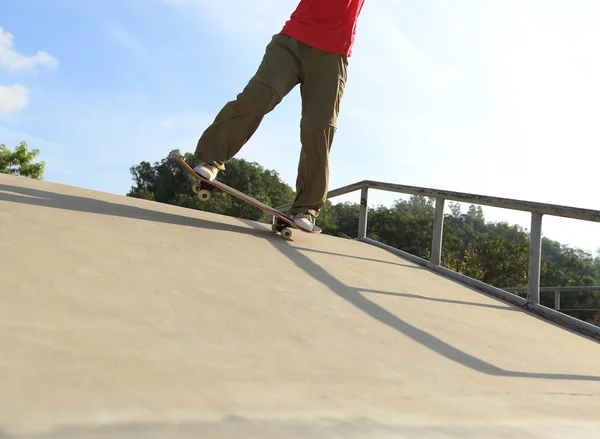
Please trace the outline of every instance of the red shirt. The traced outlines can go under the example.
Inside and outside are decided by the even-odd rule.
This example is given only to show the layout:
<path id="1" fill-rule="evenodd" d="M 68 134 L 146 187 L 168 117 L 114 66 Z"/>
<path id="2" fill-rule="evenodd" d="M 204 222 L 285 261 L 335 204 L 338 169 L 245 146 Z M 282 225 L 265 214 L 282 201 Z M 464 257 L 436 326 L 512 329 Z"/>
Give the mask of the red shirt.
<path id="1" fill-rule="evenodd" d="M 301 0 L 297 8 L 286 23 L 281 32 L 306 44 L 325 51 L 347 56 L 351 55 L 353 45 L 356 32 L 356 24 L 365 0 Z"/>

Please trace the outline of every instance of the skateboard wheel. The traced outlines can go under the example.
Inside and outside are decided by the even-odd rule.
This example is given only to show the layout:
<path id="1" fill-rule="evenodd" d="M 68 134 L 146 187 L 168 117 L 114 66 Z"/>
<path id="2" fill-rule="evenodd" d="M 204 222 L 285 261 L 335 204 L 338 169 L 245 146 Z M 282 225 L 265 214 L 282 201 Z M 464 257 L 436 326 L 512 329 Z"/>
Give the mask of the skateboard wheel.
<path id="1" fill-rule="evenodd" d="M 198 181 L 197 183 L 194 183 L 192 187 L 192 192 L 193 190 L 194 194 L 198 194 L 200 191 L 201 185 Z"/>
<path id="2" fill-rule="evenodd" d="M 291 239 L 292 235 L 292 230 L 288 228 L 284 228 L 281 232 L 282 237 L 286 239 Z"/>
<path id="3" fill-rule="evenodd" d="M 274 233 L 280 232 L 281 229 L 280 228 L 277 224 L 272 224 L 271 229 Z"/>
<path id="4" fill-rule="evenodd" d="M 210 199 L 211 195 L 210 191 L 206 190 L 207 189 L 202 189 L 203 190 L 199 190 L 197 193 L 198 198 L 202 201 L 207 201 Z"/>

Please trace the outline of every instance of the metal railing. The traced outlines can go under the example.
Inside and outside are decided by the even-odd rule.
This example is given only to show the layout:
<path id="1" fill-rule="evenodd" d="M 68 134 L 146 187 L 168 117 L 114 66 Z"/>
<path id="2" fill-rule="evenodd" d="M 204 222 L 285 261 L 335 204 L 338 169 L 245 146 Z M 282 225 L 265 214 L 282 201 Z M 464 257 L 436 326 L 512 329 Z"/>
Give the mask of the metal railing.
<path id="1" fill-rule="evenodd" d="M 581 293 L 579 292 L 591 293 L 600 292 L 600 286 L 558 286 L 554 287 L 540 287 L 540 293 L 554 293 L 554 310 L 561 310 L 561 293 Z M 527 292 L 527 288 L 521 287 L 512 287 L 508 288 L 502 288 L 503 290 L 516 293 L 521 292 Z M 596 311 L 598 309 L 592 309 Z"/>
<path id="2" fill-rule="evenodd" d="M 542 236 L 542 220 L 544 215 L 555 216 L 600 223 L 600 211 L 573 207 L 472 194 L 366 180 L 336 189 L 328 192 L 327 200 L 333 198 L 360 190 L 360 211 L 358 231 L 358 240 L 380 247 L 462 283 L 480 290 L 542 316 L 557 323 L 598 339 L 600 339 L 600 328 L 540 304 L 540 283 Z M 504 289 L 497 288 L 441 266 L 441 257 L 443 241 L 444 209 L 447 200 L 527 212 L 531 213 L 531 222 L 527 296 L 523 298 Z M 404 194 L 424 196 L 435 200 L 435 214 L 431 247 L 431 257 L 429 261 L 379 242 L 367 237 L 368 215 L 368 200 L 369 190 L 379 190 Z M 291 203 L 278 207 L 278 211 L 286 211 L 291 207 Z"/>
<path id="3" fill-rule="evenodd" d="M 553 294 L 554 310 L 566 313 L 584 314 L 593 312 L 596 315 L 592 315 L 592 320 L 596 322 L 595 325 L 600 327 L 600 308 L 566 308 L 562 306 L 561 298 L 563 294 L 572 293 L 600 293 L 600 286 L 557 286 L 553 287 L 540 287 L 540 293 L 549 293 Z M 519 287 L 512 287 L 508 288 L 501 288 L 504 290 L 513 293 L 520 293 L 527 292 L 527 288 Z"/>

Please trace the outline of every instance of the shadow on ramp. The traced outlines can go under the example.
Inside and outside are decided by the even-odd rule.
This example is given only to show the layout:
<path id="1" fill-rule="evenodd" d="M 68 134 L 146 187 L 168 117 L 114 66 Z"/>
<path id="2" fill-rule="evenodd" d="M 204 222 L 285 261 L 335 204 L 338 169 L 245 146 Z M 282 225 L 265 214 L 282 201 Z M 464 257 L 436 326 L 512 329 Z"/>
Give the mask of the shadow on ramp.
<path id="1" fill-rule="evenodd" d="M 505 370 L 460 350 L 423 330 L 409 324 L 365 297 L 360 293 L 370 293 L 394 295 L 418 299 L 423 297 L 407 294 L 369 290 L 363 290 L 346 285 L 337 279 L 297 249 L 280 239 L 268 239 L 274 236 L 269 230 L 262 238 L 271 243 L 278 251 L 315 280 L 321 283 L 338 296 L 381 323 L 414 340 L 442 357 L 472 370 L 492 376 L 557 380 L 595 381 L 600 382 L 600 376 L 534 373 Z M 183 216 L 77 196 L 59 194 L 52 192 L 9 185 L 0 184 L 0 190 L 14 193 L 0 192 L 0 201 L 30 204 L 37 206 L 108 215 L 180 225 L 248 234 L 259 237 L 255 232 L 265 230 L 254 222 L 238 219 L 252 228 L 243 227 Z M 465 305 L 478 306 L 479 304 L 448 301 Z M 332 254 L 338 256 L 351 256 Z"/>
<path id="2" fill-rule="evenodd" d="M 361 289 L 360 291 L 364 293 L 369 293 L 385 295 L 406 298 L 422 300 L 436 302 L 469 306 L 479 307 L 492 309 L 496 309 L 506 311 L 518 312 L 519 310 L 509 306 L 495 305 L 484 304 L 458 300 L 446 299 L 435 298 L 429 297 L 413 294 L 406 293 L 388 292 L 375 290 L 371 290 Z"/>
<path id="3" fill-rule="evenodd" d="M 345 254 L 325 251 L 316 249 L 306 248 L 297 247 L 298 250 L 311 252 L 333 256 L 348 258 L 358 260 L 386 264 L 398 266 L 420 270 L 425 270 L 425 268 L 420 266 L 414 265 L 410 265 L 405 263 L 401 263 L 376 259 Z"/>
<path id="4" fill-rule="evenodd" d="M 237 416 L 228 416 L 218 420 L 205 422 L 190 420 L 175 422 L 125 422 L 100 425 L 70 425 L 58 427 L 48 432 L 23 436 L 18 439 L 188 439 L 192 438 L 229 439 L 237 438 L 252 439 L 314 439 L 333 438 L 356 439 L 372 438 L 377 439 L 391 438 L 432 439 L 498 439 L 528 437 L 541 437 L 537 434 L 542 428 L 558 430 L 566 437 L 573 433 L 573 427 L 543 423 L 528 425 L 507 422 L 486 424 L 425 422 L 414 424 L 386 424 L 364 417 L 338 419 L 334 418 L 278 419 L 254 419 Z M 578 437 L 592 437 L 598 427 L 592 423 L 581 423 L 576 430 Z M 0 432 L 0 439 L 17 439 L 14 437 L 2 436 Z"/>
<path id="5" fill-rule="evenodd" d="M 247 234 L 257 236 L 255 229 L 217 222 L 180 215 L 172 214 L 134 206 L 130 206 L 91 198 L 61 194 L 53 192 L 8 185 L 0 184 L 0 201 L 4 201 L 37 206 L 120 217 L 178 225 Z M 251 221 L 235 218 L 241 222 L 250 226 Z M 164 204 L 173 207 L 179 206 Z"/>
<path id="6" fill-rule="evenodd" d="M 279 251 L 315 280 L 321 283 L 338 296 L 378 321 L 410 338 L 448 360 L 452 361 L 472 370 L 492 376 L 557 380 L 593 381 L 600 382 L 600 376 L 542 373 L 534 373 L 505 370 L 460 350 L 423 330 L 409 324 L 388 311 L 384 308 L 364 297 L 360 292 L 397 295 L 399 293 L 389 293 L 378 291 L 363 290 L 346 285 L 334 277 L 321 267 L 299 251 L 286 243 L 273 243 Z M 470 302 L 469 305 L 477 305 Z"/>

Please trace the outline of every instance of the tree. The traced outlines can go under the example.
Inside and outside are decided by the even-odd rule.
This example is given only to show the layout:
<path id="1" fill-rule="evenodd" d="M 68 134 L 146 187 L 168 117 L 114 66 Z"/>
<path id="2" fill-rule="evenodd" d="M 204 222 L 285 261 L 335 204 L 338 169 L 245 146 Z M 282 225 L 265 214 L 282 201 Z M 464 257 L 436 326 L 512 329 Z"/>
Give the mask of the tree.
<path id="1" fill-rule="evenodd" d="M 423 258 L 429 258 L 431 251 L 431 233 L 433 226 L 435 208 L 432 199 L 420 196 L 411 196 L 408 201 L 396 201 L 391 208 L 380 206 L 369 213 L 368 237 Z M 356 235 L 356 228 L 352 234 Z"/>
<path id="2" fill-rule="evenodd" d="M 323 233 L 335 236 L 346 236 L 353 237 L 357 235 L 360 207 L 358 204 L 349 202 L 334 204 L 328 200 L 321 210 L 318 218 L 319 226 L 323 231 Z"/>
<path id="3" fill-rule="evenodd" d="M 528 237 L 524 230 L 518 225 L 511 226 L 506 223 L 489 223 L 484 225 L 484 230 L 476 236 L 475 240 L 469 244 L 463 272 L 467 275 L 478 279 L 484 282 L 497 287 L 518 286 L 523 286 L 527 284 L 529 250 Z"/>
<path id="4" fill-rule="evenodd" d="M 484 216 L 481 207 L 470 206 L 466 214 L 462 214 L 458 203 L 451 203 L 450 207 L 451 211 L 451 215 L 445 215 L 442 255 L 442 264 L 455 271 L 477 278 L 484 275 L 472 265 L 472 261 L 477 259 L 475 247 L 479 241 L 485 240 L 487 229 Z"/>
<path id="5" fill-rule="evenodd" d="M 43 180 L 43 175 L 46 163 L 44 161 L 37 163 L 33 163 L 33 159 L 41 152 L 37 149 L 28 152 L 28 147 L 27 143 L 23 141 L 12 152 L 7 148 L 5 144 L 0 144 L 0 173 L 23 176 L 39 180 Z"/>

